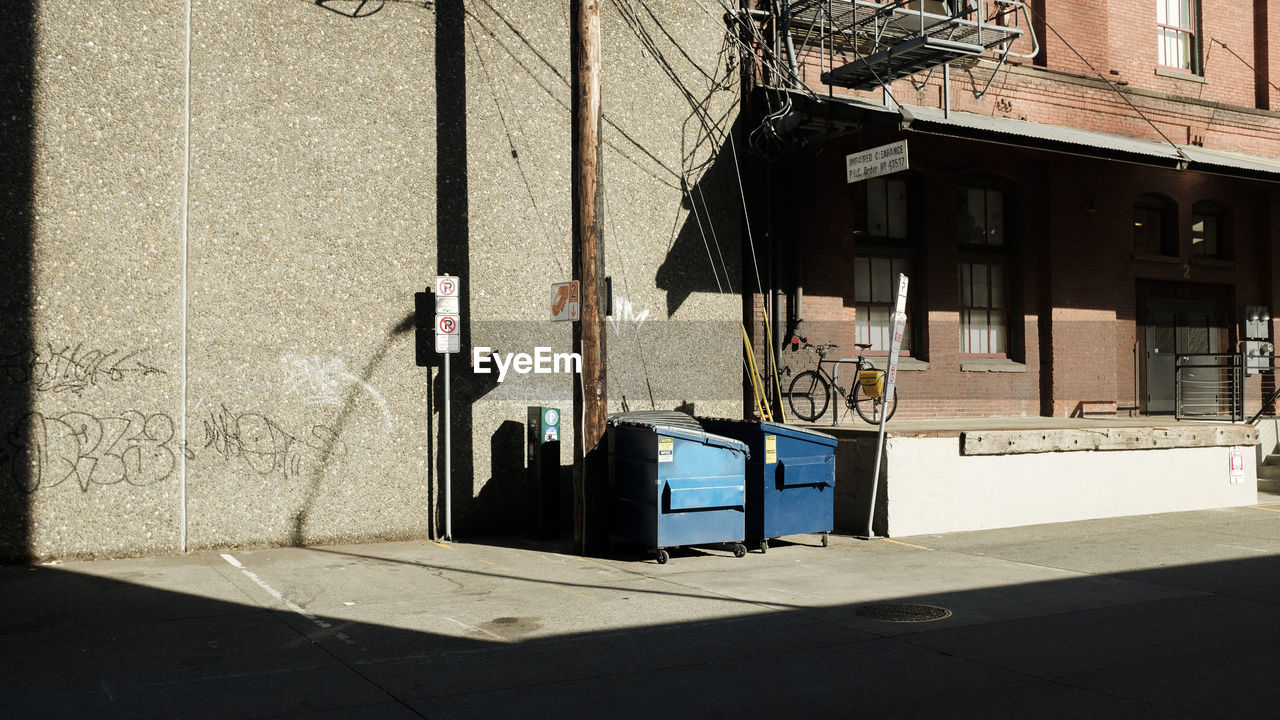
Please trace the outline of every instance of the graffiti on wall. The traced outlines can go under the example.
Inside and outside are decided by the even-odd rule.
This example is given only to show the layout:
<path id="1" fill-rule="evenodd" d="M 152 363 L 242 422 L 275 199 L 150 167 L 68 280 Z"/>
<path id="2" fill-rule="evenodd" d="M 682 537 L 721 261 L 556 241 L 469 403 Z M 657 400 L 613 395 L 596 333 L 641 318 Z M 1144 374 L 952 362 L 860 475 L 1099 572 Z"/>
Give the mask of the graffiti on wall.
<path id="1" fill-rule="evenodd" d="M 372 385 L 348 371 L 340 358 L 330 356 L 290 354 L 283 356 L 281 362 L 286 372 L 286 387 L 288 391 L 301 395 L 306 403 L 322 405 L 343 405 L 345 400 L 344 395 L 353 386 L 364 392 L 379 408 L 386 429 L 389 433 L 395 426 L 386 400 Z"/>
<path id="2" fill-rule="evenodd" d="M 174 445 L 175 426 L 172 417 L 162 413 L 147 414 L 133 409 L 117 416 L 100 417 L 84 412 L 69 412 L 55 417 L 33 412 L 25 415 L 0 443 L 0 475 L 27 493 L 58 487 L 72 481 L 86 494 L 92 486 L 125 484 L 136 486 L 153 485 L 171 476 L 177 467 L 177 458 Z"/>
<path id="3" fill-rule="evenodd" d="M 339 438 L 336 430 L 321 424 L 312 425 L 304 434 L 296 435 L 286 430 L 274 419 L 258 413 L 235 413 L 223 405 L 203 419 L 203 444 L 201 449 L 210 451 L 223 460 L 240 462 L 259 475 L 279 473 L 285 480 L 300 476 L 310 467 L 324 468 L 346 456 L 346 446 Z"/>
<path id="4" fill-rule="evenodd" d="M 142 350 L 111 349 L 88 347 L 82 344 L 70 345 L 46 343 L 44 347 L 30 352 L 11 354 L 0 359 L 0 375 L 35 392 L 68 393 L 79 396 L 88 388 L 123 382 L 127 379 L 167 374 L 167 372 L 141 361 Z"/>

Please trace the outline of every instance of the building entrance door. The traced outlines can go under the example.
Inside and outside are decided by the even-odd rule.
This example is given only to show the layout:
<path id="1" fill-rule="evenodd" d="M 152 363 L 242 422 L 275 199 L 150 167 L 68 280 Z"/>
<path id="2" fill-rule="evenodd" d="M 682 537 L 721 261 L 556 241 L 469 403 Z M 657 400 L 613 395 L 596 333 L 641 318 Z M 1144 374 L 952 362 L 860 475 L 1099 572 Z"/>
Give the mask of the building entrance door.
<path id="1" fill-rule="evenodd" d="M 1175 370 L 1177 356 L 1181 354 L 1208 353 L 1218 352 L 1218 333 L 1215 328 L 1216 310 L 1214 303 L 1185 300 L 1147 300 L 1146 305 L 1146 401 L 1148 414 L 1172 414 L 1175 409 Z"/>

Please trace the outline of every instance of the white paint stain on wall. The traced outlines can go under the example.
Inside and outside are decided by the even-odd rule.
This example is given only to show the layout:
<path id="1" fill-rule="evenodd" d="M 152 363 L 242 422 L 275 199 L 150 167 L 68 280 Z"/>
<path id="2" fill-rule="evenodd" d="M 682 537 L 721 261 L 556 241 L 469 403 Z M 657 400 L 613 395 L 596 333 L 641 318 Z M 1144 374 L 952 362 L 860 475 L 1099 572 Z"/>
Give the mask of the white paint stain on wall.
<path id="1" fill-rule="evenodd" d="M 282 357 L 282 364 L 287 374 L 286 386 L 289 391 L 302 395 L 305 403 L 315 405 L 342 405 L 345 401 L 344 395 L 354 385 L 364 391 L 380 409 L 388 433 L 393 429 L 394 423 L 385 398 L 370 384 L 347 370 L 342 359 L 334 356 L 289 354 Z"/>
<path id="2" fill-rule="evenodd" d="M 637 334 L 651 312 L 648 308 L 638 312 L 635 307 L 629 300 L 619 297 L 616 302 L 615 312 L 608 320 L 615 334 L 621 335 L 630 326 Z"/>

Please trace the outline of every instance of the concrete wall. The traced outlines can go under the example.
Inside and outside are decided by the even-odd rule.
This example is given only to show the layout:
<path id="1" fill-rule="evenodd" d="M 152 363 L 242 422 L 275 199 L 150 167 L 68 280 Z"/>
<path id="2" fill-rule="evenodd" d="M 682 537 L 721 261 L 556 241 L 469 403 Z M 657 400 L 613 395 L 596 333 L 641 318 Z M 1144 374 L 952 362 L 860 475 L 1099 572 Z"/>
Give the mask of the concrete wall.
<path id="1" fill-rule="evenodd" d="M 1257 461 L 1253 447 L 1240 447 L 1244 467 L 1239 482 L 1233 483 L 1229 465 L 1232 448 L 1224 446 L 1085 452 L 1061 452 L 971 456 L 961 455 L 959 437 L 888 438 L 877 503 L 876 533 L 894 537 L 997 528 L 1111 517 L 1249 505 L 1257 503 Z M 875 438 L 843 439 L 839 447 L 837 490 L 837 528 L 865 534 Z"/>
<path id="2" fill-rule="evenodd" d="M 463 276 L 464 341 L 509 352 L 531 352 L 537 344 L 568 351 L 571 328 L 546 322 L 550 283 L 571 279 L 568 5 L 536 2 L 271 2 L 139 0 L 84 12 L 61 3 L 20 0 L 3 21 L 16 52 L 2 63 L 5 167 L 3 257 L 17 281 L 4 294 L 0 483 L 3 555 L 17 559 L 159 553 L 235 544 L 309 543 L 438 534 L 441 526 L 440 373 L 414 366 L 413 295 L 441 272 Z M 620 312 L 609 325 L 611 409 L 686 405 L 717 414 L 740 413 L 739 299 L 716 281 L 739 288 L 738 193 L 725 135 L 736 120 L 737 92 L 719 20 L 683 3 L 660 1 L 642 15 L 609 4 L 604 10 L 606 264 Z M 454 357 L 454 534 L 511 528 L 523 521 L 523 426 L 526 404 L 571 407 L 572 375 L 530 376 L 504 382 L 472 373 L 467 355 Z M 720 252 L 712 265 L 681 180 L 701 191 Z"/>

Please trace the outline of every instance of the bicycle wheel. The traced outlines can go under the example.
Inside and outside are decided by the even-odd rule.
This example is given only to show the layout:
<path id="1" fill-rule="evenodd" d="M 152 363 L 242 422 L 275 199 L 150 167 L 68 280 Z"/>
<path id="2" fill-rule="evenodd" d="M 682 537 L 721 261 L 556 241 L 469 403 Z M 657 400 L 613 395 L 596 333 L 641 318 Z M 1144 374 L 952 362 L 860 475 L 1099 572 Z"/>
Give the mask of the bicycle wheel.
<path id="1" fill-rule="evenodd" d="M 788 398 L 793 415 L 805 421 L 814 421 L 825 413 L 830 397 L 830 391 L 829 386 L 825 378 L 815 371 L 809 370 L 797 374 L 793 379 L 789 387 Z"/>
<path id="2" fill-rule="evenodd" d="M 854 385 L 854 391 L 850 401 L 858 415 L 866 422 L 876 425 L 880 424 L 880 414 L 886 409 L 885 397 L 871 398 L 867 396 L 861 384 L 855 380 Z M 887 403 L 887 416 L 885 420 L 891 419 L 895 412 L 899 397 L 896 385 L 892 396 Z"/>

